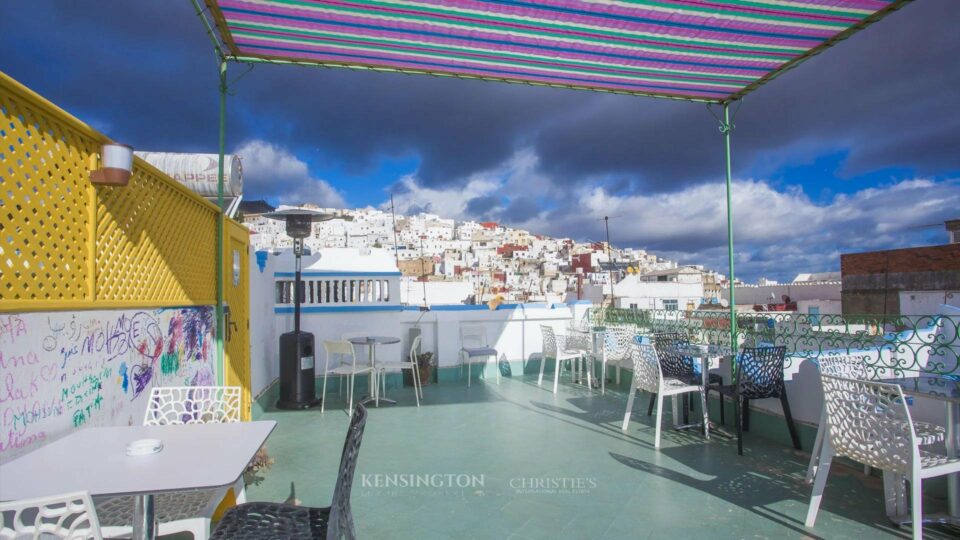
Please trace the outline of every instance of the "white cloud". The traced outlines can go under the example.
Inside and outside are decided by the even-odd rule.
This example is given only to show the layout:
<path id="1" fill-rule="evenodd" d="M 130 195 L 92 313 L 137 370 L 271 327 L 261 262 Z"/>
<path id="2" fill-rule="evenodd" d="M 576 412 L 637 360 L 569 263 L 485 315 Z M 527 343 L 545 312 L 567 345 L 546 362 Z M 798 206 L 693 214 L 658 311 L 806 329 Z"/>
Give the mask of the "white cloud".
<path id="1" fill-rule="evenodd" d="M 253 139 L 242 144 L 233 151 L 241 158 L 244 174 L 245 192 L 266 197 L 277 197 L 281 204 L 294 204 L 309 202 L 324 207 L 345 207 L 345 201 L 341 194 L 327 182 L 312 176 L 306 163 L 295 156 L 289 150 L 263 140 Z"/>
<path id="2" fill-rule="evenodd" d="M 526 149 L 492 170 L 473 175 L 463 187 L 423 188 L 412 175 L 402 178 L 404 192 L 396 197 L 398 212 L 426 211 L 458 219 L 472 218 L 466 205 L 477 197 L 495 197 L 498 206 L 488 213 L 509 225 L 552 236 L 591 240 L 603 239 L 603 215 L 619 216 L 610 223 L 613 245 L 648 247 L 652 252 L 690 264 L 704 264 L 724 272 L 727 266 L 726 239 L 726 197 L 724 181 L 705 183 L 670 193 L 615 195 L 594 183 L 569 188 L 545 176 L 539 169 L 538 156 Z M 895 182 L 835 196 L 825 203 L 812 200 L 801 186 L 778 187 L 765 180 L 747 179 L 733 181 L 732 192 L 736 256 L 741 274 L 751 279 L 764 275 L 784 280 L 798 272 L 839 270 L 839 254 L 853 252 L 916 245 L 936 236 L 918 234 L 918 227 L 956 217 L 960 202 L 960 179 L 937 181 L 922 178 Z M 515 215 L 508 211 L 511 202 L 521 197 L 537 199 L 540 210 Z"/>

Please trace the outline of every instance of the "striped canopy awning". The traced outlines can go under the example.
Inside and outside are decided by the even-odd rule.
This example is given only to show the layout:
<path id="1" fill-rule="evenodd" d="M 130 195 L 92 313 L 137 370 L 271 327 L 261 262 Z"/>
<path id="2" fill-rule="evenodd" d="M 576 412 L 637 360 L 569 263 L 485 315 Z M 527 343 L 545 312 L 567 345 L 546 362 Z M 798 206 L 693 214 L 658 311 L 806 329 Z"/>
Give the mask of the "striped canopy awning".
<path id="1" fill-rule="evenodd" d="M 737 99 L 790 67 L 885 16 L 910 0 L 420 0 L 206 0 L 218 27 L 226 55 L 236 60 L 252 59 L 452 76 L 722 103 Z"/>

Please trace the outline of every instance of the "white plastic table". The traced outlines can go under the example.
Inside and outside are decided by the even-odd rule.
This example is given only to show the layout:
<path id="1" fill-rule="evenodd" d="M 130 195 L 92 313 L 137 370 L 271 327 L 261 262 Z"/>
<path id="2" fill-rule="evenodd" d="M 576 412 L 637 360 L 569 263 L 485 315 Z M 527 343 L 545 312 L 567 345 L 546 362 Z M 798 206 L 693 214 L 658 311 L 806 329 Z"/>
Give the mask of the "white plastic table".
<path id="1" fill-rule="evenodd" d="M 217 488 L 234 484 L 277 424 L 274 420 L 250 422 L 185 425 L 96 427 L 81 429 L 25 455 L 0 466 L 0 500 L 18 500 L 84 490 L 95 496 L 137 496 L 133 538 L 138 539 L 154 539 L 156 534 L 153 498 L 158 493 Z M 163 441 L 164 447 L 159 453 L 143 456 L 127 456 L 125 450 L 128 443 L 142 438 L 156 438 Z"/>
<path id="2" fill-rule="evenodd" d="M 382 397 L 376 398 L 376 390 L 374 386 L 376 383 L 375 377 L 377 376 L 376 369 L 376 345 L 384 345 L 400 343 L 400 339 L 395 337 L 383 336 L 366 336 L 360 337 L 347 338 L 349 342 L 356 345 L 364 345 L 368 346 L 368 358 L 370 366 L 374 368 L 374 377 L 370 377 L 369 382 L 369 394 L 361 399 L 360 403 L 364 405 L 376 401 L 379 406 L 379 400 L 390 404 L 396 404 L 395 400 L 389 399 Z"/>

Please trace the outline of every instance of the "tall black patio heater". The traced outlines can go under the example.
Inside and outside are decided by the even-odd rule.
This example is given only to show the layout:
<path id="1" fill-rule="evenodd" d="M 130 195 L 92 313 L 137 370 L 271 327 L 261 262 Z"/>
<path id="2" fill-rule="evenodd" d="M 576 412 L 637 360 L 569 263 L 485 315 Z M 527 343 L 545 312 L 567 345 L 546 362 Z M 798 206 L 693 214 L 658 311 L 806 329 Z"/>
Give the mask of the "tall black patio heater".
<path id="1" fill-rule="evenodd" d="M 280 393 L 277 405 L 279 409 L 293 410 L 310 408 L 319 405 L 321 400 L 316 397 L 315 380 L 315 343 L 313 333 L 301 332 L 301 305 L 304 289 L 301 279 L 301 261 L 305 238 L 311 234 L 313 223 L 337 219 L 352 220 L 351 216 L 336 214 L 330 214 L 303 208 L 294 208 L 267 213 L 266 217 L 285 220 L 286 234 L 292 238 L 295 258 L 294 307 L 294 330 L 281 335 L 279 339 L 279 371 Z"/>

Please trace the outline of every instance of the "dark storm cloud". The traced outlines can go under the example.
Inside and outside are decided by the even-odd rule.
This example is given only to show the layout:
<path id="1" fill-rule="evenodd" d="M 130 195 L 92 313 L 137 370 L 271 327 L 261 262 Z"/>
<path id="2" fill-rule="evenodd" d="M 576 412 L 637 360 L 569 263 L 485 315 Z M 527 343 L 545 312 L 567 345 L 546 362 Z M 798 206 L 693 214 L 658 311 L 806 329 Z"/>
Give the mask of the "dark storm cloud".
<path id="1" fill-rule="evenodd" d="M 955 28 L 960 19 L 960 1 L 936 0 L 911 4 L 886 19 L 804 63 L 747 96 L 736 119 L 734 137 L 734 173 L 751 171 L 758 154 L 814 140 L 820 145 L 851 149 L 844 173 L 853 174 L 889 166 L 915 167 L 920 174 L 960 168 L 960 61 L 960 33 Z M 588 114 L 572 115 L 566 122 L 543 130 L 537 139 L 537 150 L 547 171 L 574 183 L 587 174 L 630 171 L 655 190 L 673 190 L 681 184 L 716 178 L 723 169 L 723 148 L 716 122 L 701 104 L 624 99 L 618 96 L 598 97 Z"/>
<path id="2" fill-rule="evenodd" d="M 308 150 L 351 172 L 362 172 L 382 157 L 419 156 L 418 182 L 429 187 L 462 182 L 467 175 L 496 166 L 523 146 L 539 154 L 544 171 L 560 184 L 576 184 L 587 178 L 611 174 L 634 179 L 618 188 L 669 191 L 716 176 L 722 168 L 722 144 L 713 119 L 699 104 L 450 79 L 260 65 L 234 85 L 230 106 L 228 147 L 256 137 L 295 150 L 301 159 Z M 819 144 L 851 149 L 844 175 L 893 165 L 917 168 L 920 173 L 960 167 L 960 121 L 955 110 L 960 99 L 959 35 L 960 1 L 930 0 L 913 4 L 749 95 L 736 123 L 734 164 L 740 172 L 755 171 L 757 156 L 815 139 Z M 144 148 L 214 151 L 217 126 L 216 70 L 210 46 L 189 2 L 24 2 L 6 3 L 0 22 L 0 41 L 4 49 L 3 69 L 54 101 L 109 129 L 111 135 Z M 231 65 L 231 80 L 246 68 Z"/>
<path id="3" fill-rule="evenodd" d="M 488 213 L 499 205 L 501 200 L 500 198 L 493 196 L 481 196 L 470 199 L 466 204 L 465 210 L 467 214 L 481 218 L 487 217 Z"/>

